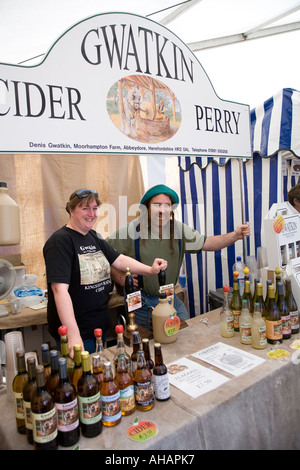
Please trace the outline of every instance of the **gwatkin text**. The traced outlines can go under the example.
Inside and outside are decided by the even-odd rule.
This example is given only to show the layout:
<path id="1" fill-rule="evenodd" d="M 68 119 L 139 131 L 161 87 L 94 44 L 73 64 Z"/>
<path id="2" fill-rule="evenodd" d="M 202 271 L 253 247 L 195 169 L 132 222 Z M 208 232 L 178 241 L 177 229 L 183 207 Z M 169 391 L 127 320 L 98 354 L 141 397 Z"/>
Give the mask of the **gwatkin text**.
<path id="1" fill-rule="evenodd" d="M 133 70 L 135 67 L 135 73 L 141 73 L 183 81 L 189 81 L 193 83 L 193 62 L 190 58 L 186 58 L 182 49 L 167 38 L 156 32 L 140 26 L 134 29 L 131 25 L 122 24 L 118 25 L 112 24 L 89 30 L 85 35 L 82 41 L 81 48 L 81 52 L 84 59 L 91 65 L 101 65 L 107 58 L 111 68 L 116 64 L 122 70 Z"/>

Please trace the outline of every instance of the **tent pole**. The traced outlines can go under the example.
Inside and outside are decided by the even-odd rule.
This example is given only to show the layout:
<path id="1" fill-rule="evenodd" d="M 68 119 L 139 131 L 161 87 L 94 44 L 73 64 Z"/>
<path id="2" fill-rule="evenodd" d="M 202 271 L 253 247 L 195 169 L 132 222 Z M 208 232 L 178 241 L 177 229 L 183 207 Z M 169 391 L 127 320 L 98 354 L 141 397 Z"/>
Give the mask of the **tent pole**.
<path id="1" fill-rule="evenodd" d="M 280 151 L 278 152 L 277 165 L 277 203 L 281 203 L 282 201 L 282 151 Z"/>
<path id="2" fill-rule="evenodd" d="M 245 203 L 244 184 L 244 163 L 242 158 L 240 158 L 239 161 L 240 172 L 241 190 L 241 205 L 242 221 L 243 225 L 246 222 L 245 217 Z M 243 242 L 243 259 L 246 265 L 247 251 L 246 240 L 244 237 Z"/>

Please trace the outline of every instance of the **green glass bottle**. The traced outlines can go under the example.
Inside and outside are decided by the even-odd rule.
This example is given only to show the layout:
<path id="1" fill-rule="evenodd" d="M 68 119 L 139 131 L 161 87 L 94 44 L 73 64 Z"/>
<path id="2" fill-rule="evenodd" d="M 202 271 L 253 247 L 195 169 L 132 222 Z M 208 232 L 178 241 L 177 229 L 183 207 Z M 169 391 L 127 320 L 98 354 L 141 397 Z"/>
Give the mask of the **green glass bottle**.
<path id="1" fill-rule="evenodd" d="M 280 280 L 277 285 L 277 287 L 278 297 L 277 302 L 281 317 L 282 323 L 282 333 L 283 339 L 289 339 L 291 336 L 291 328 L 290 313 L 288 308 L 287 305 L 284 294 L 284 288 L 283 284 Z"/>
<path id="2" fill-rule="evenodd" d="M 285 283 L 286 289 L 286 301 L 289 311 L 290 315 L 291 327 L 291 334 L 295 334 L 299 333 L 299 313 L 297 304 L 292 291 L 291 281 L 290 279 L 286 279 Z"/>
<path id="3" fill-rule="evenodd" d="M 74 368 L 75 364 L 73 359 L 70 357 L 69 353 L 69 349 L 67 333 L 67 328 L 64 324 L 58 328 L 58 332 L 60 336 L 60 340 L 61 352 L 62 356 L 66 358 L 67 361 L 68 377 L 70 377 L 71 373 Z"/>
<path id="4" fill-rule="evenodd" d="M 239 285 L 238 278 L 239 274 L 238 271 L 234 271 L 233 274 L 233 292 L 230 304 L 230 309 L 232 310 L 234 317 L 234 331 L 239 332 L 239 319 L 241 314 L 242 306 L 242 301 L 239 289 Z"/>
<path id="5" fill-rule="evenodd" d="M 260 307 L 260 310 L 262 314 L 262 317 L 265 318 L 266 314 L 266 309 L 265 302 L 263 296 L 263 287 L 262 283 L 258 282 L 256 288 L 256 303 L 258 303 Z"/>
<path id="6" fill-rule="evenodd" d="M 82 435 L 91 438 L 99 435 L 102 431 L 102 415 L 101 400 L 98 382 L 91 371 L 90 354 L 86 351 L 81 352 L 82 368 L 82 375 L 79 379 L 77 385 L 77 392 L 79 409 L 79 413 Z"/>
<path id="7" fill-rule="evenodd" d="M 28 376 L 25 363 L 25 351 L 17 351 L 16 355 L 17 361 L 17 374 L 14 378 L 12 387 L 13 389 L 14 396 L 15 410 L 17 429 L 20 434 L 26 434 L 25 417 L 24 407 L 23 400 L 23 390 L 24 386 L 28 380 Z"/>
<path id="8" fill-rule="evenodd" d="M 254 310 L 253 300 L 252 298 L 250 285 L 250 281 L 246 279 L 245 283 L 244 292 L 242 298 L 242 303 L 244 299 L 245 300 L 247 301 L 247 307 L 249 310 L 250 314 L 252 314 Z M 244 309 L 244 306 L 243 307 Z"/>
<path id="9" fill-rule="evenodd" d="M 34 444 L 33 437 L 33 429 L 31 413 L 31 402 L 32 398 L 37 386 L 36 383 L 36 371 L 35 373 L 36 362 L 35 357 L 30 356 L 27 360 L 28 380 L 25 384 L 23 390 L 23 400 L 25 416 L 25 422 L 27 439 L 30 444 Z"/>
<path id="10" fill-rule="evenodd" d="M 282 343 L 282 322 L 280 312 L 277 304 L 275 300 L 275 290 L 273 285 L 269 285 L 269 296 L 268 307 L 266 315 L 266 328 L 267 342 L 270 344 L 275 344 L 278 342 Z"/>

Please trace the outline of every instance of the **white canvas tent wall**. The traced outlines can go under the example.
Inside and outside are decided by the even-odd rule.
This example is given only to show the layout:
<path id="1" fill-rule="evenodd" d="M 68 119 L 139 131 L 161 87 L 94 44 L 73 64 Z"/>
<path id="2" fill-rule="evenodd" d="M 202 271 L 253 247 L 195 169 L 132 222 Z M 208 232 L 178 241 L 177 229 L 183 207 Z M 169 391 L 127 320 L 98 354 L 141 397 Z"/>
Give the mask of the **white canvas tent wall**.
<path id="1" fill-rule="evenodd" d="M 255 255 L 258 247 L 264 245 L 262 229 L 262 221 L 271 206 L 281 198 L 286 201 L 288 190 L 298 182 L 299 178 L 292 175 L 290 163 L 292 157 L 300 157 L 300 91 L 284 89 L 251 111 L 251 127 L 253 159 L 246 162 L 235 160 L 220 160 L 184 157 L 180 159 L 180 183 L 183 220 L 188 224 L 195 227 L 208 236 L 227 232 L 232 230 L 244 220 L 250 220 L 252 235 L 246 244 L 245 257 Z M 239 242 L 232 246 L 219 252 L 194 255 L 186 255 L 186 271 L 188 282 L 189 303 L 191 317 L 208 310 L 208 292 L 229 283 L 232 285 L 232 267 L 237 255 L 243 255 L 243 244 Z M 286 163 L 287 173 L 282 175 L 281 159 Z M 190 211 L 185 211 L 185 206 L 192 207 Z"/>

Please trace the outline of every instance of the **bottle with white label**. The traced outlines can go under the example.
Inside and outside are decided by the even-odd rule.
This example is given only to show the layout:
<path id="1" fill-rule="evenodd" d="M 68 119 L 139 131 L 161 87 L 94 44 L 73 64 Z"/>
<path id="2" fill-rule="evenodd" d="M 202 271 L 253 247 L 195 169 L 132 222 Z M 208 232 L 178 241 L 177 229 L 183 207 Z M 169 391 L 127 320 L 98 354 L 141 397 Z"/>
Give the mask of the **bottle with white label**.
<path id="1" fill-rule="evenodd" d="M 153 380 L 155 396 L 156 400 L 161 401 L 167 401 L 170 397 L 170 392 L 169 381 L 168 370 L 166 366 L 163 361 L 163 358 L 161 348 L 161 343 L 154 343 L 154 350 L 155 358 L 153 370 Z"/>
<path id="2" fill-rule="evenodd" d="M 229 286 L 223 286 L 224 298 L 223 305 L 220 314 L 221 336 L 226 337 L 230 337 L 234 336 L 234 315 L 232 310 L 230 309 L 229 304 L 228 296 L 229 290 Z"/>
<path id="3" fill-rule="evenodd" d="M 240 341 L 242 344 L 251 345 L 252 343 L 251 328 L 252 320 L 252 316 L 247 305 L 247 301 L 245 298 L 242 302 L 242 309 L 240 319 Z"/>

